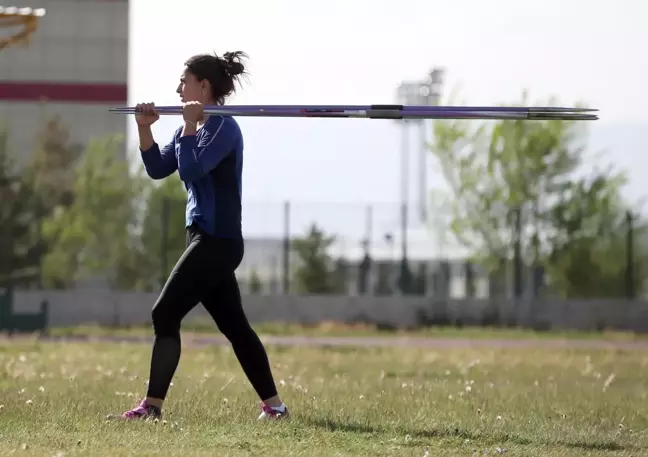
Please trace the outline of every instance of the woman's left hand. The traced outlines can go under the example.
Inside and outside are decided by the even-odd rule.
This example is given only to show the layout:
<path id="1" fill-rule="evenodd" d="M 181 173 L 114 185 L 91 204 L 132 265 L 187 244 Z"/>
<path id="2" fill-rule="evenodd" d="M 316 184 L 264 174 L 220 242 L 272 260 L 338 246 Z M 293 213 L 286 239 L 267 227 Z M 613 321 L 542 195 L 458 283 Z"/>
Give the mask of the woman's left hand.
<path id="1" fill-rule="evenodd" d="M 203 104 L 197 101 L 191 101 L 183 104 L 183 119 L 188 122 L 197 123 L 203 120 L 204 116 L 204 109 Z"/>

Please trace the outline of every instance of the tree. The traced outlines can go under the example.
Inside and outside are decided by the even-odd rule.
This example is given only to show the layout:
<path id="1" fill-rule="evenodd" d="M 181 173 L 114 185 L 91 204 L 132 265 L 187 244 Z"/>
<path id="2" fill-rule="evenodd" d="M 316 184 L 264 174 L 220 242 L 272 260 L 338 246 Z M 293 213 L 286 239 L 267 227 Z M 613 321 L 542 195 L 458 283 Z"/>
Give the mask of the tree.
<path id="1" fill-rule="evenodd" d="M 296 291 L 301 293 L 316 294 L 329 294 L 335 292 L 336 288 L 334 272 L 330 255 L 328 254 L 328 250 L 335 241 L 335 237 L 327 235 L 313 223 L 305 237 L 293 240 L 292 244 L 292 248 L 298 257 L 298 266 L 295 272 L 295 281 Z"/>
<path id="2" fill-rule="evenodd" d="M 9 143 L 9 136 L 6 130 L 0 128 L 0 203 L 0 268 L 0 286 L 28 286 L 38 281 L 40 267 L 38 236 L 34 236 L 34 224 L 38 224 L 38 216 L 33 189 L 25 179 L 18 171 L 17 165 L 12 158 L 8 147 Z"/>
<path id="3" fill-rule="evenodd" d="M 28 264 L 31 278 L 30 285 L 42 285 L 42 265 L 43 259 L 49 247 L 42 233 L 44 221 L 61 208 L 69 207 L 73 200 L 74 172 L 75 166 L 82 152 L 82 147 L 70 141 L 69 131 L 56 115 L 47 119 L 42 128 L 37 132 L 35 149 L 20 170 L 20 178 L 24 199 L 29 192 L 29 221 L 23 233 L 23 241 L 30 246 L 25 253 L 24 261 Z M 23 200 L 26 205 L 28 200 Z"/>
<path id="4" fill-rule="evenodd" d="M 40 198 L 41 208 L 44 215 L 52 214 L 56 208 L 62 206 L 66 207 L 72 204 L 74 192 L 74 175 L 76 166 L 84 150 L 81 145 L 71 142 L 69 129 L 63 124 L 57 115 L 47 120 L 42 128 L 37 134 L 35 150 L 26 165 L 24 172 Z"/>
<path id="5" fill-rule="evenodd" d="M 162 286 L 165 282 L 176 261 L 180 258 L 186 246 L 185 214 L 186 200 L 186 192 L 178 175 L 176 172 L 158 184 L 152 185 L 145 199 L 144 217 L 142 221 L 141 242 L 143 253 L 146 259 L 148 276 L 144 279 L 148 284 Z M 149 183 L 151 178 L 142 177 Z"/>
<path id="6" fill-rule="evenodd" d="M 450 198 L 453 202 L 451 231 L 459 242 L 474 253 L 474 257 L 491 270 L 499 265 L 501 259 L 515 259 L 530 265 L 544 265 L 557 292 L 565 297 L 585 294 L 592 282 L 606 283 L 607 272 L 621 269 L 624 261 L 616 256 L 616 268 L 610 265 L 600 251 L 613 254 L 611 245 L 618 244 L 619 224 L 626 211 L 619 192 L 624 182 L 624 175 L 611 169 L 591 171 L 581 165 L 585 148 L 584 123 L 568 121 L 538 121 L 504 120 L 480 125 L 475 129 L 468 121 L 442 121 L 434 123 L 434 140 L 430 150 L 438 160 L 451 193 Z M 569 287 L 559 278 L 586 257 L 591 260 L 581 276 L 571 275 Z"/>
<path id="7" fill-rule="evenodd" d="M 633 259 L 634 280 L 641 289 L 648 275 L 648 254 L 643 244 L 647 238 L 645 225 L 632 227 L 634 223 L 620 196 L 619 188 L 622 180 L 612 183 L 599 175 L 590 180 L 580 179 L 570 184 L 562 199 L 552 209 L 552 217 L 557 223 L 557 229 L 551 238 L 552 248 L 548 260 L 548 273 L 552 280 L 552 285 L 567 297 L 592 298 L 613 298 L 625 296 L 628 292 L 627 288 L 628 260 Z M 634 230 L 638 242 L 628 249 L 627 244 L 630 230 Z"/>
<path id="8" fill-rule="evenodd" d="M 127 161 L 119 158 L 117 151 L 122 145 L 121 137 L 109 137 L 105 139 L 91 141 L 78 164 L 73 170 L 73 180 L 72 203 L 68 206 L 59 206 L 43 223 L 43 234 L 50 247 L 43 262 L 43 274 L 46 287 L 70 287 L 74 281 L 99 277 L 105 278 L 112 287 L 132 286 L 138 278 L 125 276 L 119 273 L 125 268 L 124 264 L 132 263 L 139 248 L 136 244 L 137 198 L 142 192 L 141 183 L 130 174 Z"/>

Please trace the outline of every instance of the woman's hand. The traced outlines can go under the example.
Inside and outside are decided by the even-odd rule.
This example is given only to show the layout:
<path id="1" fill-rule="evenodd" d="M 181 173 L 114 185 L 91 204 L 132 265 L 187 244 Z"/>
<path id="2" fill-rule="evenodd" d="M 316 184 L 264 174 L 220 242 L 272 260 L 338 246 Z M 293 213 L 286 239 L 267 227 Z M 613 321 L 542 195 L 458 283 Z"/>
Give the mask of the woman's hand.
<path id="1" fill-rule="evenodd" d="M 187 122 L 189 122 L 195 125 L 200 122 L 204 119 L 204 108 L 202 103 L 195 101 L 191 101 L 183 104 L 183 119 Z"/>
<path id="2" fill-rule="evenodd" d="M 141 103 L 136 105 L 136 121 L 139 126 L 150 126 L 158 120 L 160 116 L 156 111 L 154 103 Z"/>

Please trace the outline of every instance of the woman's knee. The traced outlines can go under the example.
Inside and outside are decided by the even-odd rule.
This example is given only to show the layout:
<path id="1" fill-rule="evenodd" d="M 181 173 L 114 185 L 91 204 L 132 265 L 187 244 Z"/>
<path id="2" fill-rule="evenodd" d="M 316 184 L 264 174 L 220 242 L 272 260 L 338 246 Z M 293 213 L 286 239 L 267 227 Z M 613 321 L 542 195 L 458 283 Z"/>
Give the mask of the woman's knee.
<path id="1" fill-rule="evenodd" d="M 152 323 L 155 335 L 160 336 L 174 336 L 178 335 L 180 331 L 181 321 L 174 316 L 169 306 L 165 306 L 163 302 L 158 301 L 154 306 L 151 313 Z"/>
<path id="2" fill-rule="evenodd" d="M 241 321 L 229 321 L 216 323 L 219 330 L 231 344 L 245 344 L 258 341 L 258 336 L 247 320 Z"/>

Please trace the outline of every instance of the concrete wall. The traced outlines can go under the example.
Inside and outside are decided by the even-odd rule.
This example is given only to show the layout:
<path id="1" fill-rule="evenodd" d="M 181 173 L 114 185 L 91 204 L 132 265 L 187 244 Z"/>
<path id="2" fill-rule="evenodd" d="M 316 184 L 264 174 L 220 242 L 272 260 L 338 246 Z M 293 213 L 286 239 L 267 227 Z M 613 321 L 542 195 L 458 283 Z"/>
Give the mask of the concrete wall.
<path id="1" fill-rule="evenodd" d="M 126 83 L 128 78 L 129 8 L 128 1 L 79 0 L 75 1 L 47 0 L 32 0 L 28 2 L 19 2 L 35 8 L 44 7 L 47 11 L 27 46 L 11 46 L 3 50 L 0 56 L 0 79 L 15 81 L 64 82 L 103 82 Z"/>
<path id="2" fill-rule="evenodd" d="M 435 302 L 429 298 L 419 297 L 405 298 L 401 297 L 293 296 L 274 295 L 268 296 L 246 295 L 244 299 L 244 306 L 252 323 L 271 322 L 284 322 L 310 324 L 326 321 L 351 322 L 372 322 L 387 327 L 405 328 L 419 326 L 422 322 L 473 325 L 484 323 L 544 328 L 591 330 L 601 328 L 648 332 L 648 302 L 630 302 L 605 300 L 526 302 L 515 304 L 507 300 L 492 302 L 485 300 L 452 300 L 445 302 Z M 20 291 L 15 294 L 15 306 L 19 311 L 37 310 L 41 300 L 46 299 L 50 302 L 50 322 L 53 327 L 71 326 L 82 324 L 118 325 L 122 326 L 148 324 L 150 320 L 150 310 L 156 298 L 156 294 L 145 293 L 115 292 L 93 289 L 78 289 L 69 291 Z M 199 306 L 190 314 L 189 319 L 198 318 L 210 322 L 207 313 Z"/>
<path id="3" fill-rule="evenodd" d="M 88 141 L 108 135 L 126 135 L 126 116 L 119 116 L 109 112 L 107 105 L 66 103 L 45 103 L 41 104 L 33 103 L 0 101 L 0 125 L 7 126 L 9 130 L 9 150 L 19 164 L 23 164 L 34 150 L 37 135 L 43 128 L 48 120 L 55 116 L 59 116 L 64 127 L 70 131 L 70 142 L 83 146 L 87 145 Z"/>

